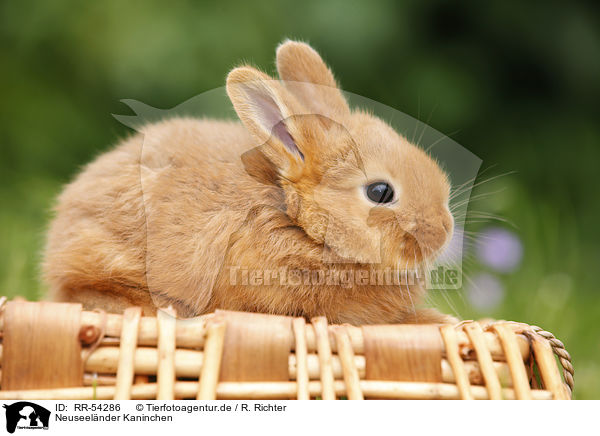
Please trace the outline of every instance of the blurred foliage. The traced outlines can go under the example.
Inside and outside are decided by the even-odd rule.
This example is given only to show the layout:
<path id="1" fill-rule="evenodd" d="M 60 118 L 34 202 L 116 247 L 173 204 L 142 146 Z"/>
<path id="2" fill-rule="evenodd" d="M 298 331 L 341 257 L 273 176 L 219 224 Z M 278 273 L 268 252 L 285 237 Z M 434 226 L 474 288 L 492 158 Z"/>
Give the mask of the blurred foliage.
<path id="1" fill-rule="evenodd" d="M 274 47 L 286 37 L 310 41 L 332 66 L 344 88 L 401 110 L 445 133 L 483 159 L 485 168 L 493 166 L 481 179 L 511 171 L 516 173 L 482 184 L 477 192 L 497 192 L 471 206 L 507 219 L 524 244 L 524 260 L 518 271 L 501 277 L 506 288 L 506 299 L 490 313 L 477 312 L 459 292 L 431 296 L 464 318 L 485 316 L 518 320 L 543 326 L 563 340 L 574 357 L 577 398 L 600 398 L 600 296 L 595 278 L 600 260 L 597 166 L 600 159 L 600 17 L 598 3 L 548 1 L 448 2 L 395 1 L 223 2 L 160 1 L 36 2 L 3 1 L 0 5 L 0 83 L 3 91 L 0 101 L 0 293 L 38 298 L 44 291 L 37 277 L 40 252 L 53 198 L 78 169 L 129 131 L 110 115 L 128 111 L 118 100 L 129 97 L 160 108 L 170 108 L 199 93 L 222 85 L 228 69 L 245 60 L 273 73 Z M 480 268 L 474 261 L 467 264 L 467 274 Z M 482 224 L 474 222 L 469 228 L 475 232 Z"/>

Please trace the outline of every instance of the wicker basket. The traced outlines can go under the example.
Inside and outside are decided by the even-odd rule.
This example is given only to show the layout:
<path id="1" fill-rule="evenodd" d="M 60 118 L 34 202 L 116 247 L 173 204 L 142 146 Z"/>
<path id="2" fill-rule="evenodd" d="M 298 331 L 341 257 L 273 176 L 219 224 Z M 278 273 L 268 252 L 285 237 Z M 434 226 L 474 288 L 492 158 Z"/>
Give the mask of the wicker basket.
<path id="1" fill-rule="evenodd" d="M 540 328 L 513 322 L 463 322 L 456 326 L 414 325 L 387 325 L 371 326 L 327 325 L 325 318 L 315 318 L 308 324 L 304 319 L 260 314 L 220 311 L 194 319 L 176 320 L 171 309 L 160 310 L 157 317 L 141 317 L 141 308 L 131 307 L 121 315 L 82 310 L 80 304 L 10 301 L 1 306 L 0 329 L 2 334 L 0 399 L 295 399 L 343 399 L 383 398 L 394 399 L 570 399 L 573 382 L 570 358 L 562 343 Z M 563 382 L 554 354 L 563 367 Z"/>

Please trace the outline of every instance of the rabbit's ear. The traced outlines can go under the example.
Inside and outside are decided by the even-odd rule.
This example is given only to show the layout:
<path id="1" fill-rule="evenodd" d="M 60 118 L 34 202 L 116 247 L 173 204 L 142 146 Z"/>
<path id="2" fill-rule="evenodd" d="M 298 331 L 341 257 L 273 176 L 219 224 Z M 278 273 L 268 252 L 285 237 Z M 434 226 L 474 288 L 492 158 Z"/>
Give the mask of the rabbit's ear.
<path id="1" fill-rule="evenodd" d="M 302 168 L 307 150 L 301 150 L 298 145 L 305 135 L 306 128 L 303 124 L 302 117 L 296 117 L 307 112 L 287 90 L 278 81 L 251 67 L 241 67 L 235 69 L 228 74 L 226 87 L 228 95 L 240 119 L 261 145 L 265 145 L 265 151 L 269 157 L 280 170 L 289 175 Z"/>
<path id="2" fill-rule="evenodd" d="M 332 73 L 318 53 L 308 44 L 289 40 L 284 42 L 278 47 L 276 57 L 278 73 L 284 83 L 305 106 L 317 114 L 332 117 L 342 117 L 348 114 L 350 110 L 348 105 L 338 86 Z"/>

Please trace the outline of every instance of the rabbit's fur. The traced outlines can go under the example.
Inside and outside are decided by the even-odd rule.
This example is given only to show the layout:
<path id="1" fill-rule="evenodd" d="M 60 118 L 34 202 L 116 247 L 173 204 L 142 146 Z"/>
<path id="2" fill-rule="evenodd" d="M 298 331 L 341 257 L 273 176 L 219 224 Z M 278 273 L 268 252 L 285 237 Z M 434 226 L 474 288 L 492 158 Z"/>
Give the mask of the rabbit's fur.
<path id="1" fill-rule="evenodd" d="M 141 305 L 149 315 L 159 307 L 173 305 L 181 316 L 194 316 L 220 308 L 311 317 L 321 315 L 336 323 L 444 322 L 452 319 L 432 309 L 418 309 L 424 290 L 418 285 L 411 286 L 355 280 L 348 286 L 332 283 L 311 283 L 301 279 L 280 280 L 282 271 L 323 271 L 327 274 L 371 275 L 385 268 L 413 268 L 434 257 L 450 239 L 454 221 L 448 209 L 449 184 L 446 175 L 426 153 L 412 145 L 379 118 L 349 108 L 328 67 L 309 45 L 288 40 L 277 49 L 278 81 L 247 65 L 233 70 L 227 78 L 227 92 L 242 123 L 199 119 L 170 119 L 145 128 L 87 166 L 60 196 L 49 232 L 43 269 L 54 300 L 83 302 L 84 307 L 120 311 L 129 305 Z M 389 205 L 375 205 L 365 197 L 364 184 L 384 179 L 394 186 L 397 198 Z M 258 282 L 242 278 L 242 272 L 263 274 Z"/>

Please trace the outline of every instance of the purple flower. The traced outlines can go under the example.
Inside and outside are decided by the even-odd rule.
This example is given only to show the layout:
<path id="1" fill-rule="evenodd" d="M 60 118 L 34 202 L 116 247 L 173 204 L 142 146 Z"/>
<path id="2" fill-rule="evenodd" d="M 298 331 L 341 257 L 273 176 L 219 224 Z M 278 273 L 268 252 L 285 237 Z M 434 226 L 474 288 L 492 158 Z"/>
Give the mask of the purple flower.
<path id="1" fill-rule="evenodd" d="M 519 238 L 513 232 L 500 228 L 495 227 L 484 230 L 479 234 L 476 246 L 476 252 L 479 259 L 483 264 L 490 267 L 499 272 L 506 273 L 514 271 L 520 264 L 523 254 L 523 247 Z"/>
<path id="2" fill-rule="evenodd" d="M 487 273 L 480 273 L 471 279 L 466 289 L 467 297 L 469 301 L 476 309 L 483 310 L 487 310 L 492 309 L 497 306 L 503 301 L 505 292 L 503 285 L 497 277 Z"/>

